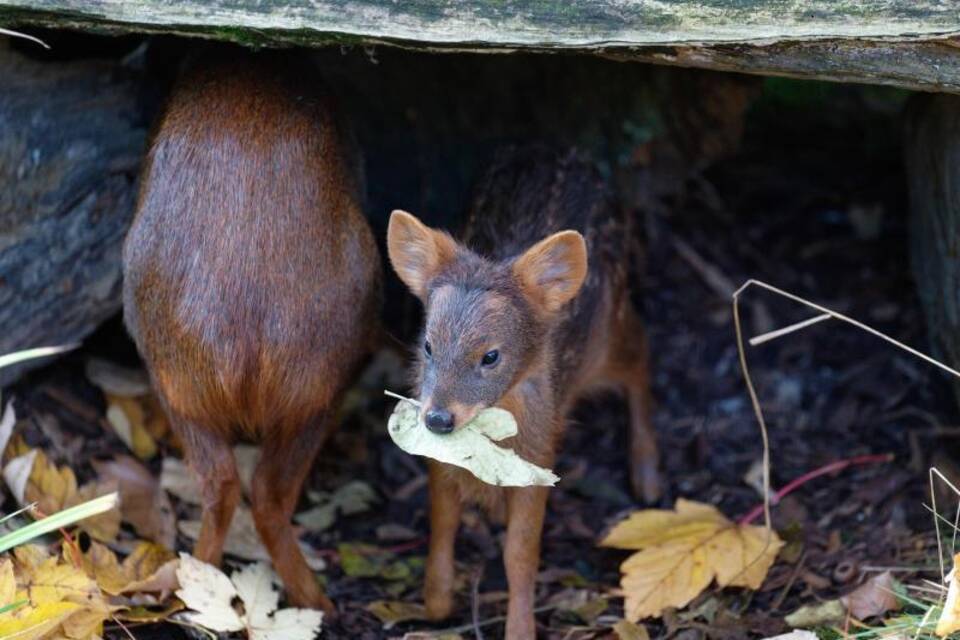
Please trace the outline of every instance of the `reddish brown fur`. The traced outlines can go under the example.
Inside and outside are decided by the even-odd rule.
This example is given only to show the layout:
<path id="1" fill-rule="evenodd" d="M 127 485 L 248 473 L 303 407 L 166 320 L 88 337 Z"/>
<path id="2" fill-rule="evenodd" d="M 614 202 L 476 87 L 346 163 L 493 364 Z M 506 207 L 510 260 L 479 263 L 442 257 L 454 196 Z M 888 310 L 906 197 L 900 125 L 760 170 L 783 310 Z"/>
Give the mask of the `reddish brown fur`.
<path id="1" fill-rule="evenodd" d="M 390 259 L 401 278 L 426 305 L 424 342 L 431 342 L 431 354 L 421 353 L 416 373 L 420 396 L 425 408 L 441 406 L 454 413 L 457 427 L 478 407 L 498 406 L 513 412 L 520 428 L 517 436 L 504 442 L 527 460 L 552 469 L 565 425 L 565 416 L 579 397 L 598 386 L 623 389 L 630 407 L 632 482 L 635 491 L 651 501 L 659 495 L 656 442 L 649 415 L 650 402 L 646 347 L 642 326 L 630 303 L 625 266 L 628 231 L 610 203 L 594 169 L 574 154 L 560 156 L 538 147 L 507 151 L 491 168 L 477 193 L 465 245 L 451 244 L 447 234 L 427 228 L 409 214 L 395 212 L 387 235 Z M 533 613 L 542 528 L 548 492 L 544 487 L 500 488 L 484 484 L 462 469 L 437 463 L 430 465 L 431 537 L 424 595 L 429 616 L 445 618 L 453 608 L 454 563 L 453 546 L 463 502 L 478 502 L 507 523 L 504 557 L 510 592 L 505 636 L 512 640 L 535 638 L 536 631 Z M 477 354 L 495 348 L 503 352 L 496 369 L 477 365 Z"/>
<path id="2" fill-rule="evenodd" d="M 257 527 L 294 604 L 334 610 L 299 551 L 289 520 L 317 450 L 332 429 L 337 402 L 375 337 L 379 298 L 379 259 L 374 240 L 359 206 L 359 185 L 349 146 L 328 93 L 308 79 L 316 72 L 280 55 L 232 53 L 198 63 L 180 79 L 159 122 L 144 168 L 138 209 L 124 248 L 126 319 L 204 491 L 203 525 L 195 553 L 202 560 L 219 563 L 224 537 L 241 492 L 230 445 L 241 436 L 263 443 L 251 497 Z"/>

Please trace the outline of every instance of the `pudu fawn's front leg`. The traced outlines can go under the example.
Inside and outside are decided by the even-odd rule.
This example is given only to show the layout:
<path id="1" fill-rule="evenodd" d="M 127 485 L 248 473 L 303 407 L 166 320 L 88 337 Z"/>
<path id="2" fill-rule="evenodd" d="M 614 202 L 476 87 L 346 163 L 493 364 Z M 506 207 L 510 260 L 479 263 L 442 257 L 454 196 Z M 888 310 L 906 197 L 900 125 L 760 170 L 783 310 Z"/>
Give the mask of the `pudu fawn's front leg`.
<path id="1" fill-rule="evenodd" d="M 431 462 L 429 466 L 430 524 L 430 535 L 429 550 L 425 574 L 424 598 L 427 615 L 431 620 L 442 620 L 449 616 L 453 608 L 455 572 L 454 547 L 462 510 L 462 500 L 455 482 L 446 476 L 440 464 Z"/>
<path id="2" fill-rule="evenodd" d="M 525 487 L 508 490 L 507 505 L 507 533 L 503 557 L 508 581 L 509 595 L 505 638 L 509 640 L 534 640 L 536 636 L 536 624 L 534 616 L 535 590 L 540 558 L 540 547 L 549 487 Z"/>

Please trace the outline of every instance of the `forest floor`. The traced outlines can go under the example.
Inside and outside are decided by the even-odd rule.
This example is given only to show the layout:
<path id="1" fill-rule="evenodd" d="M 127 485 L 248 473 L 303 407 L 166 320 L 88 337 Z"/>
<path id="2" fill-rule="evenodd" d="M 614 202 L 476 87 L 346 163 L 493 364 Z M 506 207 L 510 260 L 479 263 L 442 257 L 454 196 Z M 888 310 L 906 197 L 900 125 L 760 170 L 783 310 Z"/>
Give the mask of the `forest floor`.
<path id="1" fill-rule="evenodd" d="M 868 323 L 913 346 L 927 351 L 922 314 L 909 273 L 905 189 L 896 146 L 872 145 L 867 128 L 850 130 L 848 119 L 803 124 L 792 119 L 789 104 L 777 111 L 768 105 L 752 115 L 741 152 L 692 180 L 685 194 L 656 211 L 643 212 L 649 249 L 636 297 L 643 311 L 651 345 L 655 412 L 667 492 L 659 506 L 669 508 L 679 496 L 711 504 L 733 519 L 761 503 L 761 493 L 745 477 L 762 457 L 761 437 L 738 363 L 728 287 L 758 278 Z M 800 606 L 835 597 L 886 568 L 902 583 L 940 577 L 926 470 L 934 464 L 949 474 L 960 423 L 948 376 L 865 333 L 831 320 L 747 351 L 769 430 L 773 488 L 831 462 L 865 454 L 892 454 L 893 461 L 854 467 L 807 482 L 773 509 L 773 524 L 789 544 L 759 592 L 710 588 L 685 609 L 646 624 L 651 638 L 722 639 L 771 636 L 786 630 L 782 617 Z M 381 395 L 385 386 L 403 392 L 403 354 L 391 354 L 349 397 L 340 432 L 322 453 L 309 482 L 311 492 L 332 492 L 357 479 L 372 487 L 376 501 L 352 515 L 338 514 L 332 527 L 306 536 L 328 564 L 322 573 L 341 618 L 324 629 L 324 638 L 397 638 L 416 629 L 474 636 L 473 607 L 485 638 L 501 638 L 507 588 L 499 553 L 501 531 L 476 512 L 467 513 L 457 547 L 461 588 L 455 615 L 443 624 L 404 622 L 387 631 L 366 606 L 374 600 L 419 602 L 428 527 L 425 464 L 394 447 L 384 428 L 392 403 Z M 611 638 L 609 624 L 622 616 L 622 600 L 615 594 L 626 552 L 596 546 L 605 529 L 640 505 L 629 494 L 625 470 L 626 417 L 624 404 L 614 396 L 587 400 L 575 411 L 556 470 L 562 481 L 551 493 L 537 596 L 543 638 Z M 102 330 L 84 349 L 26 377 L 4 396 L 15 400 L 28 442 L 75 469 L 81 482 L 93 475 L 89 460 L 120 454 L 126 447 L 102 422 L 105 406 L 99 390 L 84 379 L 84 363 L 90 355 L 133 363 L 118 320 Z M 748 337 L 813 316 L 808 309 L 753 289 L 744 298 Z M 182 627 L 159 624 L 130 628 L 138 639 L 188 637 Z M 830 93 L 852 111 L 863 108 L 864 93 Z M 161 455 L 146 463 L 157 475 L 170 447 L 161 442 Z M 175 500 L 179 517 L 196 509 Z M 130 637 L 108 624 L 108 638 Z M 177 546 L 188 550 L 192 544 L 180 535 Z M 895 122 L 895 115 L 880 113 L 881 122 Z"/>

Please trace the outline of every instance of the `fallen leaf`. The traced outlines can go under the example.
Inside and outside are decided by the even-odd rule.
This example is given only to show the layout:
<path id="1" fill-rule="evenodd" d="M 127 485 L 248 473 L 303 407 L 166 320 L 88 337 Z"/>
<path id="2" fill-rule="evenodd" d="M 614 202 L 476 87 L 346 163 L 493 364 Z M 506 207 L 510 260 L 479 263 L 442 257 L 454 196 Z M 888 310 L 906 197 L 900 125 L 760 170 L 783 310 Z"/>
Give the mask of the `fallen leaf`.
<path id="1" fill-rule="evenodd" d="M 373 503 L 377 501 L 377 494 L 371 486 L 363 481 L 355 480 L 348 483 L 338 489 L 332 494 L 319 494 L 316 501 L 324 503 L 295 515 L 295 521 L 310 531 L 324 531 L 334 524 L 338 513 L 349 516 L 368 511 Z"/>
<path id="2" fill-rule="evenodd" d="M 808 630 L 793 630 L 793 631 L 775 636 L 765 638 L 764 640 L 819 640 L 817 634 Z"/>
<path id="3" fill-rule="evenodd" d="M 644 626 L 624 619 L 622 619 L 613 625 L 613 631 L 619 640 L 649 640 L 649 634 Z"/>
<path id="4" fill-rule="evenodd" d="M 946 582 L 948 587 L 946 599 L 939 619 L 935 631 L 936 635 L 944 637 L 956 631 L 960 630 L 960 585 L 958 585 L 957 572 L 957 566 L 960 565 L 960 552 L 954 556 L 954 567 L 946 577 Z"/>
<path id="5" fill-rule="evenodd" d="M 105 393 L 115 396 L 131 398 L 146 395 L 151 392 L 151 386 L 148 374 L 144 370 L 124 367 L 102 359 L 92 358 L 86 362 L 85 371 L 87 379 Z"/>
<path id="6" fill-rule="evenodd" d="M 395 444 L 408 453 L 426 456 L 467 470 L 482 481 L 495 486 L 553 486 L 559 479 L 553 472 L 526 461 L 509 448 L 497 446 L 494 442 L 517 435 L 517 425 L 515 419 L 508 411 L 498 408 L 490 408 L 480 411 L 474 419 L 452 433 L 442 435 L 434 434 L 421 424 L 418 406 L 408 400 L 400 400 L 388 420 L 388 431 Z"/>
<path id="7" fill-rule="evenodd" d="M 897 584 L 888 570 L 875 575 L 865 582 L 852 592 L 840 598 L 842 602 L 853 617 L 861 621 L 873 617 L 882 615 L 889 611 L 900 609 L 900 603 L 894 590 Z"/>
<path id="8" fill-rule="evenodd" d="M 274 585 L 276 579 L 266 564 L 258 563 L 234 572 L 229 580 L 221 571 L 186 554 L 182 554 L 177 574 L 181 587 L 176 594 L 192 612 L 183 615 L 191 622 L 216 632 L 229 632 L 246 630 L 250 640 L 311 640 L 319 632 L 322 622 L 322 612 L 305 609 L 278 609 L 279 595 Z M 235 598 L 242 602 L 244 614 L 239 614 L 232 605 Z"/>
<path id="9" fill-rule="evenodd" d="M 82 609 L 81 605 L 71 602 L 60 602 L 34 606 L 26 606 L 4 614 L 0 614 L 0 638 L 16 638 L 16 640 L 36 640 L 46 637 L 60 626 L 66 618 Z"/>
<path id="10" fill-rule="evenodd" d="M 0 420 L 0 456 L 4 452 L 11 438 L 16 421 L 15 413 L 12 401 L 9 401 L 6 405 Z"/>
<path id="11" fill-rule="evenodd" d="M 391 552 L 367 544 L 347 543 L 340 543 L 337 548 L 340 566 L 345 574 L 352 577 L 377 577 L 385 580 L 405 583 L 418 578 L 422 568 L 422 557 L 410 557 L 399 559 Z"/>
<path id="12" fill-rule="evenodd" d="M 160 486 L 159 482 L 142 463 L 130 456 L 122 455 L 106 462 L 94 461 L 92 464 L 101 480 L 115 482 L 118 486 L 121 499 L 121 518 L 132 525 L 139 535 L 147 539 L 158 543 L 170 549 L 174 548 L 176 537 L 176 517 L 168 495 Z"/>
<path id="13" fill-rule="evenodd" d="M 814 605 L 805 605 L 785 617 L 784 621 L 791 627 L 810 628 L 841 622 L 847 617 L 847 609 L 838 598 Z"/>
<path id="14" fill-rule="evenodd" d="M 422 621 L 427 620 L 425 607 L 421 604 L 398 601 L 377 600 L 368 604 L 365 609 L 379 619 L 383 626 L 383 630 L 389 630 L 397 624 L 410 621 Z"/>
<path id="15" fill-rule="evenodd" d="M 640 550 L 621 564 L 621 586 L 625 594 L 626 619 L 632 621 L 659 616 L 666 607 L 684 607 L 715 579 L 718 585 L 759 588 L 783 543 L 775 532 L 759 526 L 739 525 L 732 522 L 711 505 L 679 499 L 673 511 L 655 509 L 638 511 L 616 526 L 602 542 L 600 546 Z"/>
<path id="16" fill-rule="evenodd" d="M 176 556 L 166 548 L 147 542 L 140 542 L 134 549 L 121 563 L 110 549 L 94 541 L 83 557 L 83 565 L 87 575 L 94 578 L 102 590 L 111 595 L 127 593 L 152 591 L 156 592 L 173 591 L 178 586 L 175 579 Z"/>
<path id="17" fill-rule="evenodd" d="M 84 639 L 102 635 L 103 622 L 112 614 L 113 608 L 105 600 L 97 584 L 80 568 L 57 557 L 48 556 L 41 548 L 31 545 L 24 545 L 14 550 L 16 583 L 15 601 L 25 601 L 24 605 L 0 615 L 0 637 L 33 638 L 45 637 L 49 634 L 72 639 Z"/>
<path id="18" fill-rule="evenodd" d="M 263 545 L 257 532 L 251 510 L 245 505 L 238 505 L 224 543 L 224 553 L 243 559 L 270 562 L 269 553 Z M 323 570 L 326 566 L 325 560 L 309 545 L 300 540 L 300 547 L 310 568 L 316 571 Z M 178 523 L 179 531 L 192 540 L 196 541 L 199 537 L 202 522 L 195 520 L 185 520 Z"/>
<path id="19" fill-rule="evenodd" d="M 202 498 L 199 487 L 194 476 L 187 465 L 180 459 L 173 457 L 163 458 L 160 480 L 160 487 L 169 492 L 181 500 L 189 504 L 202 505 Z"/>
<path id="20" fill-rule="evenodd" d="M 146 427 L 147 417 L 146 411 L 138 398 L 120 396 L 106 393 L 107 405 L 106 418 L 116 434 L 137 457 L 143 460 L 148 460 L 154 457 L 158 450 L 157 443 Z"/>
<path id="21" fill-rule="evenodd" d="M 98 482 L 90 483 L 79 488 L 73 471 L 67 466 L 59 467 L 50 461 L 42 450 L 28 448 L 22 442 L 10 445 L 17 450 L 17 455 L 6 464 L 3 470 L 4 479 L 20 506 L 37 503 L 36 513 L 50 515 L 88 500 L 117 491 L 114 483 Z M 104 513 L 81 521 L 77 525 L 96 539 L 107 542 L 114 540 L 120 528 L 120 509 L 112 509 Z"/>
<path id="22" fill-rule="evenodd" d="M 26 504 L 25 496 L 26 490 L 38 451 L 39 450 L 33 450 L 25 454 L 16 457 L 12 459 L 4 466 L 3 473 L 4 480 L 18 504 L 22 506 Z"/>

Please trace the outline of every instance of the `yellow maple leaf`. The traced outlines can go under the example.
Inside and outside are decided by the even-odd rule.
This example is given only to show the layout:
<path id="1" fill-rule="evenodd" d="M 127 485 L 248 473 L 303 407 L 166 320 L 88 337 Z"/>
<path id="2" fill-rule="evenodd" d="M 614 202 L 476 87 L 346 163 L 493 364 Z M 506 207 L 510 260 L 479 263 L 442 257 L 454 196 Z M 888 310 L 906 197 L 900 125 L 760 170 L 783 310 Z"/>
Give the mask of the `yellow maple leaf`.
<path id="1" fill-rule="evenodd" d="M 626 618 L 634 622 L 644 618 L 659 616 L 666 607 L 684 607 L 715 579 L 720 586 L 737 586 L 755 589 L 759 588 L 783 543 L 774 531 L 758 526 L 735 524 L 710 505 L 679 499 L 674 510 L 645 510 L 636 512 L 615 527 L 602 542 L 601 546 L 639 550 L 621 564 L 622 578 L 621 585 L 625 595 Z"/>
<path id="2" fill-rule="evenodd" d="M 105 392 L 107 403 L 106 418 L 118 436 L 136 456 L 142 460 L 148 460 L 155 456 L 158 450 L 157 444 L 153 436 L 148 429 L 148 414 L 140 398 L 120 396 Z"/>
<path id="3" fill-rule="evenodd" d="M 59 467 L 49 459 L 41 449 L 30 449 L 19 436 L 8 445 L 6 455 L 11 457 L 3 471 L 4 477 L 15 494 L 22 488 L 22 495 L 15 495 L 22 504 L 36 503 L 40 514 L 49 515 L 97 497 L 116 491 L 116 483 L 92 482 L 79 488 L 74 472 L 67 466 Z M 116 538 L 121 522 L 120 509 L 112 509 L 106 512 L 82 521 L 77 525 L 98 540 L 109 542 Z M 13 466 L 22 459 L 27 462 L 13 470 Z"/>
<path id="4" fill-rule="evenodd" d="M 960 585 L 958 585 L 957 572 L 957 567 L 960 562 L 960 553 L 954 556 L 954 567 L 946 577 L 947 587 L 948 588 L 945 602 L 935 630 L 936 636 L 943 637 L 960 630 Z"/>
<path id="5" fill-rule="evenodd" d="M 81 609 L 81 605 L 71 602 L 60 602 L 58 603 L 50 603 L 36 607 L 30 606 L 19 609 L 12 613 L 0 614 L 0 638 L 14 638 L 18 640 L 36 640 L 45 637 L 59 627 L 65 619 Z"/>
<path id="6" fill-rule="evenodd" d="M 73 640 L 87 640 L 102 635 L 103 622 L 112 614 L 112 608 L 104 599 L 97 585 L 82 569 L 49 554 L 36 545 L 23 545 L 14 551 L 15 563 L 7 562 L 0 564 L 0 593 L 9 598 L 8 577 L 15 575 L 15 593 L 12 600 L 24 604 L 0 615 L 0 638 L 32 638 L 63 637 Z"/>
<path id="7" fill-rule="evenodd" d="M 12 561 L 8 558 L 3 558 L 0 562 L 0 608 L 9 606 L 16 602 L 16 584 Z"/>
<path id="8" fill-rule="evenodd" d="M 101 544 L 93 542 L 83 557 L 83 566 L 87 575 L 95 579 L 103 592 L 114 595 L 141 590 L 155 591 L 165 589 L 171 591 L 176 588 L 173 567 L 165 568 L 168 564 L 175 561 L 176 556 L 164 547 L 153 543 L 140 542 L 121 564 L 112 550 Z M 163 585 L 163 576 L 157 575 L 164 568 L 169 575 Z"/>

